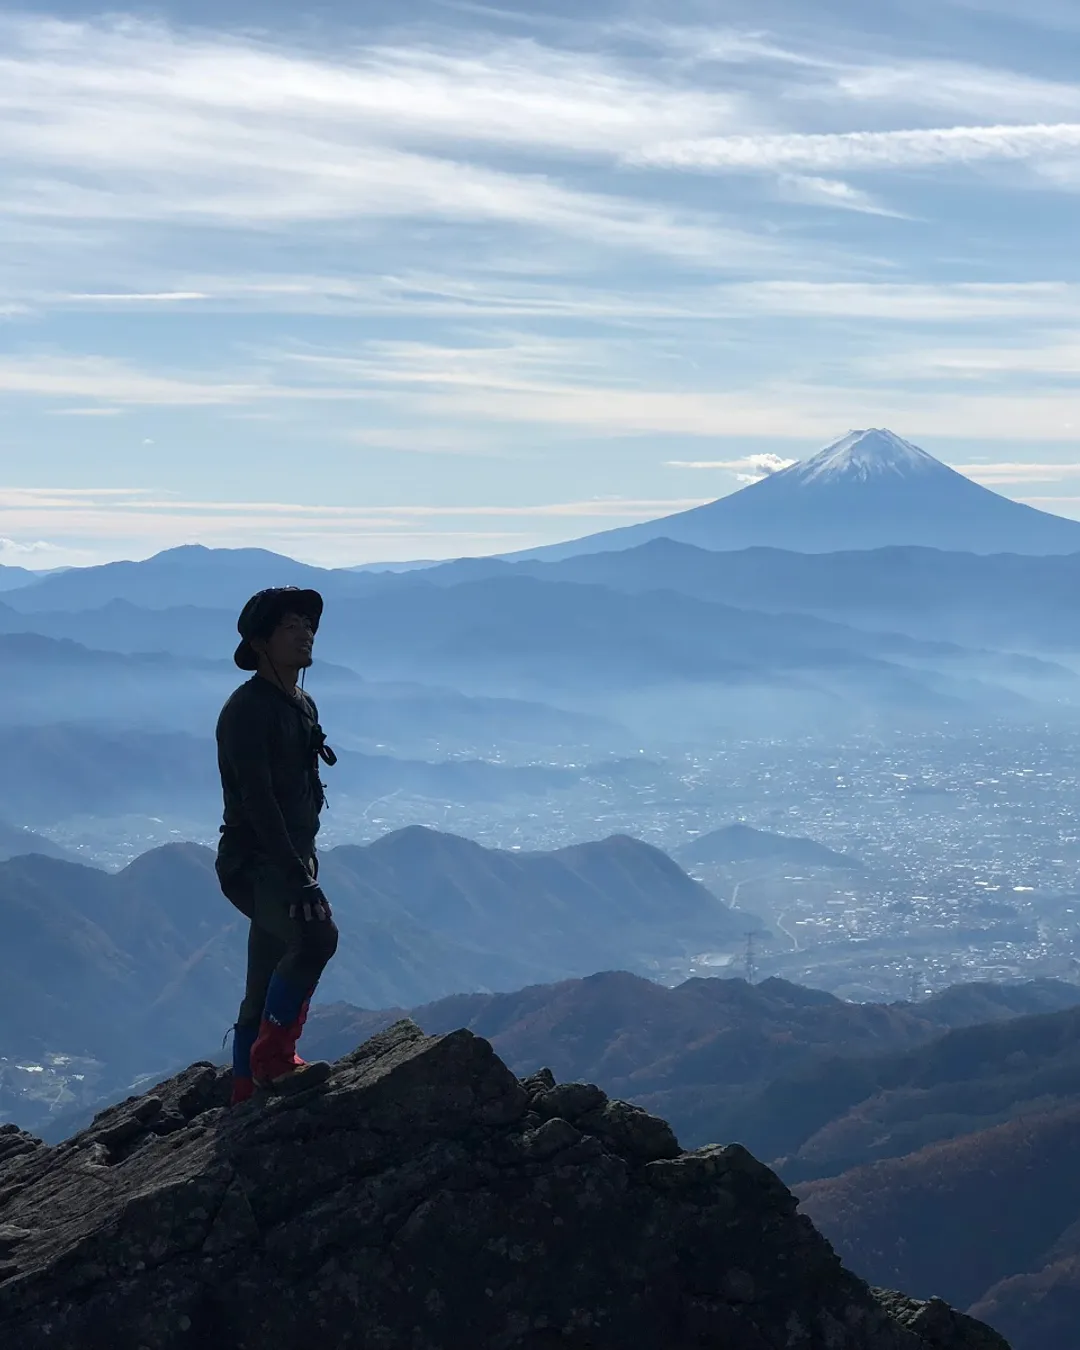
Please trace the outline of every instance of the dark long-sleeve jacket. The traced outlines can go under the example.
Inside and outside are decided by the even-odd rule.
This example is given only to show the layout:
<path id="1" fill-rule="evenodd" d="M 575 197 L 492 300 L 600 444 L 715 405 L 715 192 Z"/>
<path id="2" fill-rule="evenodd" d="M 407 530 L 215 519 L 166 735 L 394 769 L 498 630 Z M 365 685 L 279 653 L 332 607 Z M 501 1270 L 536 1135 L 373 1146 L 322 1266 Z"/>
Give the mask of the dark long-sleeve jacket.
<path id="1" fill-rule="evenodd" d="M 322 738 L 316 706 L 308 694 L 298 690 L 295 699 L 258 674 L 236 689 L 223 708 L 217 724 L 217 744 L 224 803 L 224 819 L 218 865 L 229 873 L 241 869 L 246 859 L 259 854 L 275 862 L 294 885 L 305 886 L 312 882 L 309 861 L 313 855 L 324 795 L 318 772 L 318 746 Z"/>

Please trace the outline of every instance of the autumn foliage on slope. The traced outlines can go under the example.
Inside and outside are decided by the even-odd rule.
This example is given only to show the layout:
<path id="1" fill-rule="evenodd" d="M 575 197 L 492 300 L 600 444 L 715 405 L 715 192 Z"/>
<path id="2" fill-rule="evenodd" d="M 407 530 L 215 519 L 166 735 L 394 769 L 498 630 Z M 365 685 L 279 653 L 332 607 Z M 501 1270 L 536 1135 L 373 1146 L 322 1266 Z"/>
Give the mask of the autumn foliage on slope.
<path id="1" fill-rule="evenodd" d="M 1016 1119 L 998 1127 L 928 1147 L 912 1155 L 857 1168 L 835 1178 L 804 1184 L 799 1190 L 804 1210 L 833 1243 L 841 1257 L 873 1284 L 905 1287 L 917 1296 L 941 1295 L 962 1307 L 979 1306 L 987 1318 L 1013 1336 L 1017 1350 L 1076 1350 L 1076 1320 L 1071 1341 L 1040 1340 L 990 1314 L 988 1300 L 1015 1308 L 1025 1290 L 1003 1286 L 1020 1272 L 1042 1272 L 1063 1234 L 1080 1219 L 1080 1107 L 1079 1103 L 1038 1116 Z"/>
<path id="2" fill-rule="evenodd" d="M 1035 1274 L 1017 1276 L 1001 1282 L 976 1303 L 972 1309 L 973 1315 L 989 1322 L 1012 1342 L 1015 1350 L 1073 1350 L 1080 1334 L 1080 1251 L 1078 1254 L 1056 1262 Z"/>

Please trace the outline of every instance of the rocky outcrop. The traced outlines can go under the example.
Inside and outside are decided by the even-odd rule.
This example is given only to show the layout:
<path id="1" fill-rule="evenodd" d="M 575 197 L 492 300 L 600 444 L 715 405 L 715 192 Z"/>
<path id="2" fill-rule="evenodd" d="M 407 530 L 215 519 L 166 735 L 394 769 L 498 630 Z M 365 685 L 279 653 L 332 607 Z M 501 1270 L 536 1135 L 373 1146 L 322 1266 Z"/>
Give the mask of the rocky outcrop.
<path id="1" fill-rule="evenodd" d="M 844 1269 L 780 1180 L 738 1144 L 683 1152 L 666 1123 L 582 1083 L 558 1084 L 547 1070 L 519 1082 L 485 1041 L 464 1030 L 432 1038 L 406 1020 L 375 1036 L 336 1064 L 329 1082 L 305 1094 L 227 1110 L 225 1071 L 198 1064 L 152 1092 L 104 1112 L 86 1132 L 51 1148 L 12 1128 L 0 1130 L 0 1344 L 7 1350 L 312 1350 L 751 1350 L 1009 1350 L 997 1334 L 945 1306 L 874 1291 Z"/>

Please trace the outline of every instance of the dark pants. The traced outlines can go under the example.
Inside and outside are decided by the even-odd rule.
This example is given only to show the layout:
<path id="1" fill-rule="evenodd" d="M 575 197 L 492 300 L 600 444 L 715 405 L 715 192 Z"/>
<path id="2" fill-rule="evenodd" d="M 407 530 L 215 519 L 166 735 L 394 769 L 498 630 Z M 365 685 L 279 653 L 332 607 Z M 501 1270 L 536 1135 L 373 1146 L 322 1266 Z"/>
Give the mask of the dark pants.
<path id="1" fill-rule="evenodd" d="M 289 918 L 290 906 L 301 901 L 300 893 L 271 861 L 252 859 L 239 870 L 221 878 L 225 894 L 250 920 L 245 994 L 237 1019 L 237 1026 L 258 1027 L 261 1021 L 270 980 L 275 973 L 307 996 L 313 991 L 338 945 L 338 930 L 332 919 Z"/>

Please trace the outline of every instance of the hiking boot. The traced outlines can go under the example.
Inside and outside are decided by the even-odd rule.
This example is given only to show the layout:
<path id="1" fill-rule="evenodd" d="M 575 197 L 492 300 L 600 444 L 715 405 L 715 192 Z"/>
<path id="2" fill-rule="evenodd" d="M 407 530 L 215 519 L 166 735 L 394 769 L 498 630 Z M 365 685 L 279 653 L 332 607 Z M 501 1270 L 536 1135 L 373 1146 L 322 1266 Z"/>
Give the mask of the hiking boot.
<path id="1" fill-rule="evenodd" d="M 292 1046 L 292 1058 L 294 1066 L 303 1067 L 306 1061 L 296 1053 L 296 1043 L 302 1034 L 307 1018 L 310 1006 L 310 996 L 304 1000 L 296 1020 L 289 1028 Z"/>
<path id="2" fill-rule="evenodd" d="M 252 1077 L 258 1086 L 267 1086 L 296 1069 L 294 1062 L 295 1040 L 292 1027 L 279 1025 L 264 1018 L 261 1024 L 258 1035 L 252 1047 L 250 1057 Z"/>
<path id="3" fill-rule="evenodd" d="M 232 1092 L 229 1106 L 237 1106 L 250 1099 L 255 1090 L 251 1071 L 250 1056 L 252 1047 L 258 1033 L 256 1028 L 237 1024 L 233 1030 Z"/>
<path id="4" fill-rule="evenodd" d="M 251 1052 L 252 1074 L 256 1087 L 278 1091 L 294 1091 L 326 1080 L 330 1073 L 329 1065 L 323 1061 L 310 1064 L 297 1060 L 295 1053 L 295 1023 L 289 1026 L 280 1026 L 268 1020 L 263 1020 L 259 1034 Z"/>
<path id="5" fill-rule="evenodd" d="M 232 1091 L 229 1106 L 234 1107 L 240 1105 L 251 1099 L 255 1092 L 255 1083 L 251 1077 L 243 1078 L 234 1076 L 232 1084 Z"/>

